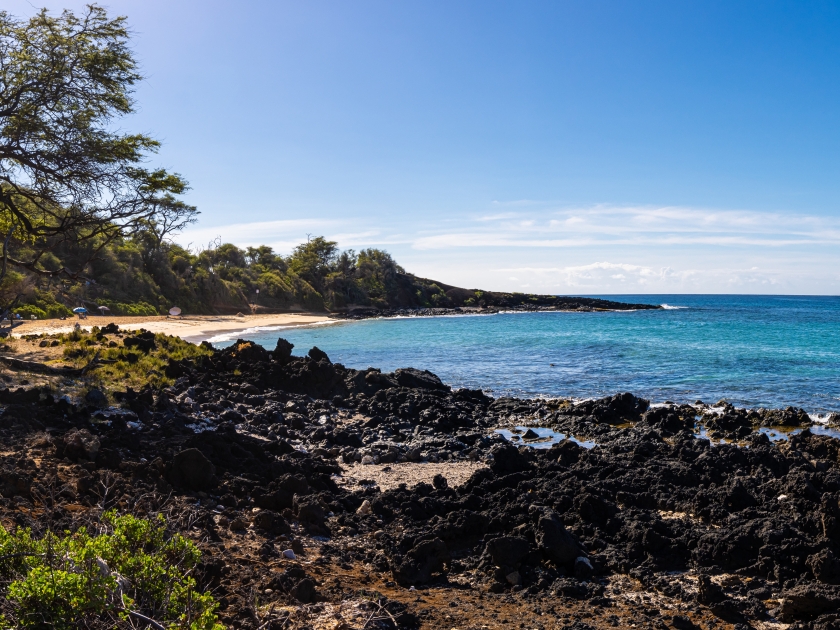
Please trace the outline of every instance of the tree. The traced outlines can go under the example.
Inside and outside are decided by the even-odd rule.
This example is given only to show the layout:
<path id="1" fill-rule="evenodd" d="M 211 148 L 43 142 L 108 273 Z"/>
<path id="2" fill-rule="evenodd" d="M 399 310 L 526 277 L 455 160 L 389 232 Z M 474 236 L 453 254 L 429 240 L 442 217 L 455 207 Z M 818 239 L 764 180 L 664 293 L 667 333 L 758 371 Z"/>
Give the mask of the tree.
<path id="1" fill-rule="evenodd" d="M 158 198 L 153 198 L 149 201 L 150 209 L 153 214 L 153 218 L 149 219 L 146 225 L 149 233 L 153 240 L 155 250 L 159 252 L 165 240 L 173 234 L 179 232 L 189 225 L 196 223 L 199 212 L 195 207 L 175 198 L 172 194 L 168 193 Z M 182 190 L 186 190 L 186 185 Z"/>
<path id="2" fill-rule="evenodd" d="M 338 247 L 336 242 L 327 240 L 323 237 L 316 237 L 295 247 L 288 263 L 291 270 L 308 282 L 319 291 L 322 291 L 324 279 L 336 262 L 338 254 Z"/>
<path id="3" fill-rule="evenodd" d="M 141 165 L 160 144 L 144 134 L 127 134 L 114 130 L 114 120 L 133 111 L 132 87 L 141 78 L 129 47 L 125 17 L 109 18 L 104 9 L 92 4 L 80 17 L 67 10 L 55 18 L 43 10 L 29 20 L 20 20 L 0 11 L 0 225 L 2 244 L 1 283 L 10 265 L 35 274 L 78 277 L 82 269 L 47 269 L 40 263 L 45 253 L 65 243 L 89 242 L 92 257 L 117 237 L 134 231 L 152 222 L 183 226 L 184 217 L 194 217 L 194 207 L 180 206 L 173 196 L 185 191 L 186 183 L 179 175 L 160 170 L 148 170 Z"/>
<path id="4" fill-rule="evenodd" d="M 256 247 L 247 247 L 245 257 L 246 261 L 249 266 L 259 265 L 264 270 L 272 269 L 276 270 L 285 271 L 286 264 L 282 257 L 276 254 L 270 246 L 263 245 Z"/>

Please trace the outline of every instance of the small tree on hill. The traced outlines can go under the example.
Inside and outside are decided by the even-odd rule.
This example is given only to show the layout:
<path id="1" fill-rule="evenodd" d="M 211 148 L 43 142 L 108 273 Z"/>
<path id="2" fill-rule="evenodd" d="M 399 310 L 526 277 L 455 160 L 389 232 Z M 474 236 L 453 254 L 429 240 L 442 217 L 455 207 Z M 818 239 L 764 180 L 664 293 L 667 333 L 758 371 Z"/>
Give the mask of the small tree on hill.
<path id="1" fill-rule="evenodd" d="M 290 269 L 320 292 L 324 289 L 324 279 L 332 269 L 338 258 L 338 246 L 336 242 L 327 240 L 319 236 L 297 246 L 287 261 Z"/>

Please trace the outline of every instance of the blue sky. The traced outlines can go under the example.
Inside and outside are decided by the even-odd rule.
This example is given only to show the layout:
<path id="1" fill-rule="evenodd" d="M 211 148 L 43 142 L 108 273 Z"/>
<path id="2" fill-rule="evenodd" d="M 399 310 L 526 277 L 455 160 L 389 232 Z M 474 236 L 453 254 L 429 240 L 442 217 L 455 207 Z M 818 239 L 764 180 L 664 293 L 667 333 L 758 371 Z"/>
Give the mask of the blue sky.
<path id="1" fill-rule="evenodd" d="M 137 89 L 138 113 L 122 123 L 124 129 L 146 131 L 165 142 L 156 162 L 184 174 L 194 187 L 188 198 L 202 211 L 200 224 L 179 238 L 185 244 L 204 245 L 218 236 L 241 245 L 267 243 L 286 253 L 309 233 L 330 236 L 343 247 L 383 247 L 412 272 L 467 287 L 564 293 L 706 292 L 840 294 L 840 4 L 828 2 L 560 2 L 178 1 L 143 0 L 107 3 L 112 12 L 127 15 L 136 34 L 133 44 L 147 79 Z M 32 15 L 37 0 L 5 0 L 6 9 L 19 16 Z M 49 9 L 81 8 L 83 1 L 46 2 Z"/>

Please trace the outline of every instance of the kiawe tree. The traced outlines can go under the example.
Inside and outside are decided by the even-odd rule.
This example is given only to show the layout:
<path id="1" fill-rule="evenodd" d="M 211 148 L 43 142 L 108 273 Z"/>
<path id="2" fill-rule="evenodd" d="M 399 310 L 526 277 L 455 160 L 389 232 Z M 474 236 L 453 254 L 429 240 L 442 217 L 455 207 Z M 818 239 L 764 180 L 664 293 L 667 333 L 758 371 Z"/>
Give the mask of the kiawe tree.
<path id="1" fill-rule="evenodd" d="M 142 78 L 128 44 L 129 34 L 124 17 L 110 18 L 103 8 L 91 4 L 81 16 L 66 10 L 56 17 L 43 10 L 27 21 L 0 11 L 0 247 L 0 286 L 12 267 L 38 275 L 79 277 L 85 264 L 73 269 L 44 265 L 48 253 L 67 243 L 87 242 L 91 258 L 116 238 L 141 230 L 151 229 L 159 245 L 167 236 L 195 220 L 196 210 L 175 198 L 187 189 L 182 176 L 143 165 L 160 144 L 145 134 L 125 134 L 114 127 L 115 120 L 134 111 L 133 86 Z M 7 313 L 11 304 L 0 304 L 0 314 Z"/>
<path id="2" fill-rule="evenodd" d="M 200 213 L 195 206 L 189 205 L 175 197 L 172 193 L 182 194 L 188 190 L 188 185 L 179 176 L 165 174 L 171 180 L 166 189 L 172 192 L 166 192 L 162 195 L 150 195 L 145 202 L 151 216 L 145 223 L 144 227 L 153 242 L 154 251 L 159 251 L 167 240 L 174 234 L 195 223 Z M 145 184 L 143 188 L 150 189 L 153 185 Z"/>
<path id="3" fill-rule="evenodd" d="M 289 268 L 320 292 L 324 289 L 324 278 L 332 269 L 338 257 L 338 244 L 319 236 L 297 246 L 293 251 L 288 261 Z"/>

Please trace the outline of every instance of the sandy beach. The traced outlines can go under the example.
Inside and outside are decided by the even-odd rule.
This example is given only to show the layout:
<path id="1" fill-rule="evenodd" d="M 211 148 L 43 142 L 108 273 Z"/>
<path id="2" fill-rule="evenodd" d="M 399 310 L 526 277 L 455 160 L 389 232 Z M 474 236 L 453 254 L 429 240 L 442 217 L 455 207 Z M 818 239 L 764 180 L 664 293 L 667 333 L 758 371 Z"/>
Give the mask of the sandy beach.
<path id="1" fill-rule="evenodd" d="M 122 329 L 135 330 L 142 328 L 153 332 L 177 336 L 191 342 L 198 343 L 219 334 L 259 327 L 290 326 L 310 325 L 331 320 L 328 315 L 321 313 L 286 313 L 284 314 L 250 315 L 238 316 L 229 315 L 211 316 L 187 316 L 176 318 L 165 316 L 142 317 L 92 316 L 84 320 L 75 319 L 59 320 L 35 320 L 25 321 L 14 329 L 13 336 L 18 337 L 31 334 L 54 334 L 71 331 L 77 322 L 87 331 L 94 326 L 101 327 L 113 322 Z"/>

